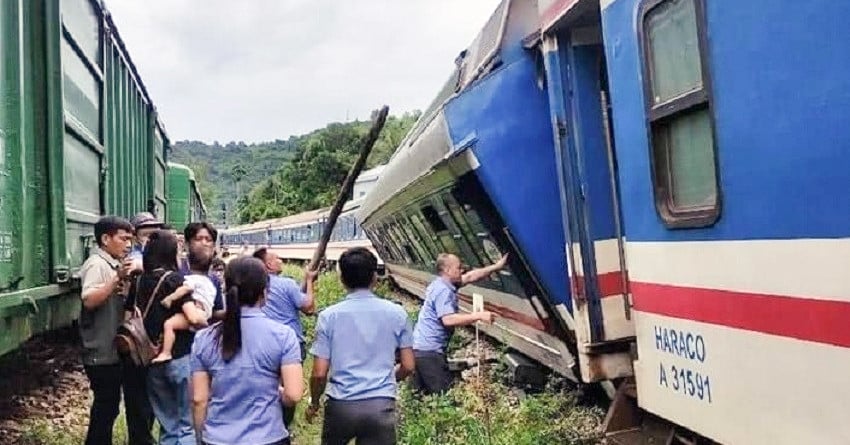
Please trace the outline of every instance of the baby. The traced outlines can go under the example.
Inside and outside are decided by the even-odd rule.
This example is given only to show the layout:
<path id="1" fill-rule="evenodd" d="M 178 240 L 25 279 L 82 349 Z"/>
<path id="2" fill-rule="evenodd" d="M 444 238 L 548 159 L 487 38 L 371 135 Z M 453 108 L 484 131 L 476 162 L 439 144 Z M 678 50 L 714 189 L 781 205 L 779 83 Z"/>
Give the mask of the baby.
<path id="1" fill-rule="evenodd" d="M 205 327 L 208 319 L 212 316 L 213 305 L 216 294 L 215 286 L 208 276 L 210 260 L 208 257 L 202 258 L 190 251 L 188 256 L 191 273 L 185 277 L 183 285 L 169 295 L 165 297 L 161 303 L 166 307 L 170 307 L 175 301 L 190 293 L 195 302 L 195 306 L 187 306 L 183 308 L 188 314 L 181 313 L 175 314 L 166 320 L 163 327 L 163 338 L 161 351 L 152 361 L 152 363 L 162 363 L 172 359 L 172 351 L 176 337 L 176 331 Z"/>

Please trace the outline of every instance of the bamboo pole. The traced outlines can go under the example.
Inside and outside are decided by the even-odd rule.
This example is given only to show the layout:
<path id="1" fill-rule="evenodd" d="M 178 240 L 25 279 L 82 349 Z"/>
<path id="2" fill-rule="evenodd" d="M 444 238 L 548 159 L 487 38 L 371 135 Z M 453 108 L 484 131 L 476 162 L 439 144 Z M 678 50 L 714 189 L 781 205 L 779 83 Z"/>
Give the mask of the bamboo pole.
<path id="1" fill-rule="evenodd" d="M 308 266 L 308 270 L 313 271 L 317 270 L 325 254 L 327 245 L 329 241 L 339 215 L 341 212 L 345 203 L 353 188 L 354 183 L 365 165 L 368 157 L 374 145 L 377 140 L 384 125 L 388 114 L 388 106 L 383 106 L 378 112 L 367 135 L 363 138 L 358 158 L 352 166 L 342 184 L 334 205 L 331 210 L 324 225 L 323 231 L 317 247 Z"/>

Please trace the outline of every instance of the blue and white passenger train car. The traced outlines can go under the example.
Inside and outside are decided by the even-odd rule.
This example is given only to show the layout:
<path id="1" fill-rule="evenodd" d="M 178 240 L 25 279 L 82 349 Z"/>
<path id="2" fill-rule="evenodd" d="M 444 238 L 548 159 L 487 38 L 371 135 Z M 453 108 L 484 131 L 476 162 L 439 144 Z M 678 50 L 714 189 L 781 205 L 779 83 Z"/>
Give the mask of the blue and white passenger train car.
<path id="1" fill-rule="evenodd" d="M 850 32 L 844 24 L 850 16 L 850 2 L 823 0 L 796 2 L 706 0 L 504 0 L 472 45 L 461 54 L 455 74 L 400 147 L 362 208 L 363 227 L 384 255 L 389 273 L 403 286 L 421 293 L 437 251 L 454 251 L 472 266 L 494 260 L 500 251 L 512 253 L 509 270 L 476 287 L 461 289 L 461 308 L 470 310 L 470 293 L 483 293 L 487 307 L 503 315 L 487 332 L 575 380 L 621 382 L 618 398 L 634 392 L 641 408 L 712 441 L 736 444 L 850 443 L 850 427 L 842 408 L 850 393 L 843 377 L 850 365 L 850 193 L 850 127 L 844 122 L 850 114 Z M 625 410 L 608 417 L 625 423 Z"/>
<path id="2" fill-rule="evenodd" d="M 399 147 L 370 193 L 366 196 L 360 210 L 362 224 L 386 263 L 388 272 L 400 286 L 421 296 L 433 275 L 435 259 L 440 252 L 454 252 L 470 267 L 489 265 L 505 252 L 510 253 L 509 267 L 485 280 L 460 290 L 460 307 L 469 311 L 474 293 L 484 295 L 486 308 L 501 316 L 495 324 L 483 328 L 488 334 L 502 339 L 517 349 L 564 374 L 578 379 L 575 343 L 569 339 L 574 327 L 568 324 L 572 303 L 567 284 L 560 202 L 558 196 L 546 94 L 540 87 L 541 66 L 538 55 L 523 46 L 523 39 L 538 28 L 536 4 L 527 2 L 502 2 L 471 46 L 458 58 L 456 68 L 441 91 Z"/>
<path id="3" fill-rule="evenodd" d="M 271 219 L 233 227 L 224 231 L 221 237 L 221 245 L 238 254 L 244 250 L 251 251 L 264 247 L 284 260 L 301 261 L 308 261 L 312 258 L 331 208 L 323 208 L 281 218 Z M 362 199 L 346 202 L 338 218 L 326 249 L 325 259 L 334 263 L 344 251 L 353 247 L 365 247 L 377 254 L 371 243 L 362 230 L 354 214 L 359 207 Z M 384 264 L 379 256 L 379 266 Z"/>

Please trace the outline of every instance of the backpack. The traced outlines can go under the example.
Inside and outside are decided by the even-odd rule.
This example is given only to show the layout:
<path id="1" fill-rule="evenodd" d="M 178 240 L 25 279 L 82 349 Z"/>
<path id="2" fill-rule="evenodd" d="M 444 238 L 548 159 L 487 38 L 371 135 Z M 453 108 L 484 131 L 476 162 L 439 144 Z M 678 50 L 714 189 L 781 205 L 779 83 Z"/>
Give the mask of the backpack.
<path id="1" fill-rule="evenodd" d="M 129 356 L 129 357 L 135 365 L 145 367 L 149 365 L 151 361 L 159 352 L 159 346 L 150 339 L 144 326 L 144 321 L 165 278 L 173 272 L 167 271 L 161 276 L 154 289 L 145 308 L 144 312 L 140 312 L 138 306 L 134 304 L 133 311 L 129 318 L 120 325 L 115 341 L 117 347 L 119 351 Z M 141 276 L 136 281 L 136 292 L 140 290 L 139 283 Z"/>

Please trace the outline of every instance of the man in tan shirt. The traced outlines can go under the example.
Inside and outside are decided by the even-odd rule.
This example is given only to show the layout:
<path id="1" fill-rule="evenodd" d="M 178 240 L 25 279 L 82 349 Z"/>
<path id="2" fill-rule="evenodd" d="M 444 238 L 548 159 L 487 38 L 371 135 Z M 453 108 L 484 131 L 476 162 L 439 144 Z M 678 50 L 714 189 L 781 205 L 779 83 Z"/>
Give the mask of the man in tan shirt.
<path id="1" fill-rule="evenodd" d="M 95 237 L 97 245 L 80 269 L 82 305 L 79 324 L 83 348 L 82 360 L 94 395 L 85 445 L 111 444 L 113 424 L 118 414 L 122 387 L 122 373 L 120 357 L 113 341 L 123 319 L 124 297 L 121 292 L 122 286 L 132 267 L 129 261 L 124 262 L 125 256 L 129 253 L 133 237 L 133 227 L 127 220 L 111 216 L 100 218 L 94 226 Z M 128 411 L 128 424 L 132 421 Z M 131 423 L 136 424 L 136 417 Z"/>

